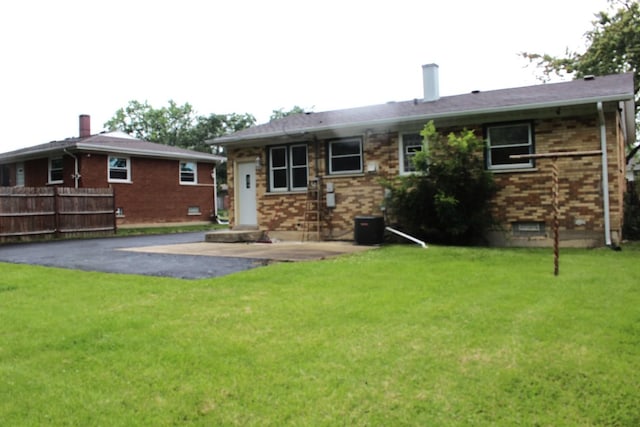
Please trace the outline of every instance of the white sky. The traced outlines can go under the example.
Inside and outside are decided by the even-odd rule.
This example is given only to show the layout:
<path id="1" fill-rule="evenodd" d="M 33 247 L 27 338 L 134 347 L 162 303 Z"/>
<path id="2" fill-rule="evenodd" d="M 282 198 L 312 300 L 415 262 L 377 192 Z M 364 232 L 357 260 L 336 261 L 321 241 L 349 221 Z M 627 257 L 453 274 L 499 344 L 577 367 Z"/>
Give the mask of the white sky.
<path id="1" fill-rule="evenodd" d="M 591 28 L 595 13 L 608 8 L 607 0 L 392 0 L 324 0 L 320 1 L 282 0 L 179 0 L 6 0 L 0 3 L 0 153 L 78 135 L 78 115 L 91 114 L 91 132 L 98 133 L 117 110 L 132 100 L 147 101 L 155 108 L 166 106 L 171 98 L 181 105 L 188 101 L 199 114 L 252 113 L 260 123 L 267 121 L 273 110 L 297 105 L 315 112 L 422 98 L 422 63 L 439 63 L 440 96 L 537 84 L 535 69 L 517 54 L 522 51 L 563 55 L 566 49 L 584 51 L 584 33 Z"/>

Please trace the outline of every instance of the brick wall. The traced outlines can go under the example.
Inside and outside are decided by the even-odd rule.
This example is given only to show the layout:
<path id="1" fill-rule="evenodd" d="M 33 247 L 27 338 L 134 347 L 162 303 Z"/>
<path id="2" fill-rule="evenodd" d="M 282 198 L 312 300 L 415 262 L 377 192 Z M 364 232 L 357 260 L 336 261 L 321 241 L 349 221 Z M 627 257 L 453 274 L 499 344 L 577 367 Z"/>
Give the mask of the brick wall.
<path id="1" fill-rule="evenodd" d="M 326 141 L 318 141 L 318 153 L 314 151 L 314 143 L 308 143 L 310 176 L 315 176 L 314 164 L 317 156 L 323 191 L 328 183 L 332 183 L 335 190 L 336 208 L 323 210 L 322 234 L 325 239 L 353 239 L 354 216 L 363 215 L 381 216 L 384 193 L 379 178 L 393 178 L 398 175 L 399 165 L 398 132 L 368 132 L 362 136 L 364 140 L 364 170 L 372 162 L 377 166 L 376 171 L 346 176 L 326 176 Z M 537 159 L 534 169 L 494 173 L 499 192 L 491 202 L 492 213 L 499 224 L 490 237 L 492 243 L 499 245 L 549 245 L 552 236 L 551 173 L 551 159 Z M 562 158 L 557 160 L 560 172 L 560 235 L 565 245 L 587 246 L 601 244 L 604 237 L 601 156 L 585 156 L 576 158 Z M 590 117 L 538 119 L 534 121 L 536 154 L 558 151 L 588 151 L 600 149 L 599 128 L 595 113 Z M 267 169 L 266 165 L 257 172 L 258 225 L 271 232 L 301 232 L 303 228 L 306 192 L 267 193 Z M 624 170 L 624 149 L 620 123 L 615 113 L 608 113 L 606 127 L 608 144 L 609 182 L 612 234 L 618 240 L 620 236 L 624 183 L 624 177 L 619 172 Z M 512 225 L 519 222 L 544 223 L 544 234 L 535 236 L 513 236 Z M 245 159 L 250 161 L 260 155 L 264 166 L 266 157 L 264 148 L 229 149 L 229 160 Z M 234 190 L 230 192 L 231 204 L 230 220 L 233 227 L 236 206 Z M 233 167 L 228 168 L 228 182 L 231 190 L 234 184 Z M 482 125 L 467 127 L 482 135 Z M 457 129 L 438 129 L 444 133 Z"/>
<path id="2" fill-rule="evenodd" d="M 198 163 L 198 184 L 183 185 L 179 183 L 179 161 L 171 160 L 140 158 L 131 158 L 131 167 L 132 183 L 109 183 L 115 190 L 116 208 L 122 208 L 125 216 L 117 220 L 122 224 L 160 222 L 174 222 L 205 221 L 210 220 L 214 212 L 213 187 L 213 180 L 211 176 L 212 164 Z M 189 207 L 199 207 L 199 214 L 188 214 Z"/>
<path id="3" fill-rule="evenodd" d="M 131 183 L 108 183 L 107 178 L 107 156 L 100 154 L 77 154 L 80 179 L 79 186 L 86 188 L 98 188 L 111 187 L 115 189 L 115 198 L 116 208 L 122 208 L 124 216 L 118 218 L 118 224 L 206 221 L 210 220 L 214 212 L 213 181 L 211 174 L 214 164 L 198 162 L 198 184 L 181 185 L 179 181 L 179 160 L 131 158 Z M 25 161 L 25 185 L 32 187 L 46 186 L 48 182 L 48 158 Z M 64 183 L 59 186 L 73 187 L 75 183 L 72 176 L 75 165 L 72 156 L 64 156 Z M 190 207 L 199 207 L 199 214 L 188 213 Z"/>

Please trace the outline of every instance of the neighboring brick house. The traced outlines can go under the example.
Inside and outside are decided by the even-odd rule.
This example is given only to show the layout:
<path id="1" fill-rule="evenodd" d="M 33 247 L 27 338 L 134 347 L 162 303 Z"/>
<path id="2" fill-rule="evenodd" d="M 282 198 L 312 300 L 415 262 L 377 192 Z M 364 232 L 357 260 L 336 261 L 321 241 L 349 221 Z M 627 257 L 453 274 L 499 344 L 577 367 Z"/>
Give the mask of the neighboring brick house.
<path id="1" fill-rule="evenodd" d="M 410 157 L 421 148 L 420 129 L 432 119 L 440 133 L 471 128 L 486 141 L 486 166 L 493 174 L 499 190 L 491 203 L 494 219 L 499 223 L 487 237 L 493 245 L 541 246 L 552 244 L 551 159 L 512 159 L 509 155 L 600 150 L 605 145 L 607 154 L 557 159 L 560 172 L 560 239 L 562 245 L 587 246 L 617 243 L 621 238 L 626 146 L 635 144 L 634 85 L 632 73 L 588 78 L 575 81 L 439 97 L 437 64 L 423 66 L 425 94 L 423 99 L 342 110 L 293 115 L 210 141 L 227 148 L 231 225 L 235 229 L 257 227 L 268 231 L 271 236 L 292 239 L 300 238 L 304 227 L 308 180 L 317 177 L 322 181 L 323 201 L 321 239 L 349 239 L 353 237 L 355 216 L 383 216 L 384 190 L 379 180 L 412 172 Z M 603 176 L 603 160 L 608 174 Z"/>
<path id="2" fill-rule="evenodd" d="M 80 137 L 61 140 L 0 154 L 0 185 L 33 187 L 56 186 L 83 188 L 114 187 L 117 225 L 132 224 L 207 221 L 216 217 L 215 190 L 215 166 L 226 159 L 221 156 L 178 148 L 136 139 L 122 132 L 113 132 L 90 135 L 90 116 L 80 115 Z"/>

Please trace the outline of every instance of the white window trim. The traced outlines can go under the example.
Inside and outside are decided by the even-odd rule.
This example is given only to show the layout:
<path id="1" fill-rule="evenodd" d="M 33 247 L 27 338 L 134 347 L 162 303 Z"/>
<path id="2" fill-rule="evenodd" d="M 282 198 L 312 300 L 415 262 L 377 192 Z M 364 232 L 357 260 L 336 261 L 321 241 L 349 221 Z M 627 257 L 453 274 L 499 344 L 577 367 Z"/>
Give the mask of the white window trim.
<path id="1" fill-rule="evenodd" d="M 416 134 L 421 136 L 421 141 L 424 141 L 419 131 L 410 131 L 406 132 L 401 132 L 398 139 L 399 143 L 399 171 L 400 175 L 408 175 L 415 174 L 417 171 L 409 171 L 405 170 L 405 158 L 406 152 L 405 154 L 404 139 L 405 135 L 412 134 Z M 423 142 L 420 143 L 423 144 Z"/>
<path id="2" fill-rule="evenodd" d="M 309 176 L 308 157 L 308 149 L 306 144 L 297 144 L 289 146 L 289 157 L 290 161 L 289 174 L 289 186 L 291 191 L 303 191 L 307 189 L 307 184 Z M 306 169 L 307 173 L 307 181 L 303 187 L 294 187 L 294 172 L 293 174 L 295 168 L 302 168 Z M 305 161 L 304 166 L 298 164 L 297 166 L 293 164 L 293 148 L 304 147 L 305 151 Z"/>
<path id="3" fill-rule="evenodd" d="M 519 144 L 501 145 L 496 147 L 504 148 L 521 147 L 528 146 L 530 154 L 534 153 L 532 129 L 531 123 L 527 122 L 515 122 L 513 123 L 509 123 L 498 125 L 490 125 L 486 127 L 487 145 L 487 169 L 490 170 L 502 171 L 507 170 L 534 169 L 533 159 L 529 159 L 527 163 L 513 163 L 501 165 L 493 165 L 491 160 L 492 148 L 490 138 L 490 129 L 504 127 L 523 126 L 527 126 L 528 132 L 528 144 Z"/>
<path id="4" fill-rule="evenodd" d="M 52 162 L 55 160 L 59 160 L 62 162 L 62 166 L 59 170 L 63 173 L 64 173 L 64 165 L 63 158 L 61 157 L 55 157 L 53 158 L 49 158 L 48 161 L 48 176 L 47 178 L 48 184 L 60 184 L 64 182 L 64 178 L 59 180 L 52 180 L 51 178 L 53 169 L 52 166 Z"/>
<path id="5" fill-rule="evenodd" d="M 358 137 L 353 137 L 351 138 L 344 138 L 332 140 L 328 142 L 328 167 L 329 175 L 343 175 L 356 174 L 363 173 L 364 161 L 364 154 L 362 138 Z M 339 143 L 350 142 L 355 141 L 359 143 L 360 168 L 358 169 L 339 171 L 333 171 L 332 164 L 332 159 L 335 157 L 332 155 L 333 143 Z M 355 154 L 349 154 L 351 155 L 339 156 L 340 157 L 355 157 Z"/>
<path id="6" fill-rule="evenodd" d="M 117 183 L 132 183 L 131 168 L 131 158 L 127 156 L 115 155 L 107 155 L 107 176 L 108 182 Z M 119 158 L 126 159 L 126 163 L 127 179 L 121 179 L 111 178 L 110 173 L 111 169 L 110 164 L 110 158 Z M 122 170 L 119 167 L 118 170 Z"/>
<path id="7" fill-rule="evenodd" d="M 289 157 L 288 153 L 287 146 L 274 146 L 269 148 L 269 192 L 285 192 L 289 191 L 288 181 L 286 187 L 282 187 L 274 188 L 274 170 L 285 170 L 288 180 L 290 175 L 289 170 Z M 276 167 L 273 166 L 273 150 L 284 150 L 285 154 L 285 162 L 284 166 L 280 166 Z"/>
<path id="8" fill-rule="evenodd" d="M 189 206 L 187 210 L 187 215 L 190 216 L 201 216 L 202 214 L 200 207 L 201 206 Z"/>
<path id="9" fill-rule="evenodd" d="M 194 185 L 198 184 L 198 163 L 194 161 L 179 161 L 179 183 L 182 185 Z M 183 181 L 182 178 L 182 166 L 183 164 L 187 164 L 191 162 L 194 166 L 193 177 L 193 181 Z"/>
<path id="10" fill-rule="evenodd" d="M 308 149 L 307 144 L 301 143 L 303 144 L 282 145 L 269 147 L 269 192 L 274 193 L 280 193 L 306 191 L 307 185 L 303 187 L 293 187 L 294 180 L 293 177 L 293 172 L 294 168 L 305 168 L 307 171 L 307 182 L 308 180 L 309 172 Z M 294 166 L 292 161 L 293 157 L 293 148 L 304 147 L 305 149 L 305 162 L 304 166 Z M 274 170 L 285 170 L 287 182 L 285 187 L 274 188 Z M 274 150 L 285 150 L 285 165 L 274 168 L 272 162 L 273 156 L 272 154 Z"/>

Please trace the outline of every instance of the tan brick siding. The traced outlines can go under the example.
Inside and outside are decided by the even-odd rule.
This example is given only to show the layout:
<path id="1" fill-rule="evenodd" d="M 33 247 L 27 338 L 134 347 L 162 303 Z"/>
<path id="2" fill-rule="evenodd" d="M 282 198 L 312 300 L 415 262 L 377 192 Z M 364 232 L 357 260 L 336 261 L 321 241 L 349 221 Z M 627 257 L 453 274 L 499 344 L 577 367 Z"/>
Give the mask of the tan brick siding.
<path id="1" fill-rule="evenodd" d="M 364 173 L 344 176 L 326 174 L 326 140 L 308 143 L 310 177 L 315 175 L 314 165 L 317 156 L 324 193 L 327 183 L 333 183 L 337 207 L 323 210 L 322 234 L 325 239 L 352 239 L 354 217 L 361 215 L 382 215 L 384 191 L 379 179 L 396 177 L 399 172 L 398 132 L 368 132 L 362 135 L 364 143 Z M 601 240 L 604 234 L 603 199 L 600 156 L 557 159 L 560 172 L 560 233 L 565 239 L 578 238 Z M 494 173 L 499 190 L 491 203 L 492 212 L 498 223 L 497 230 L 506 235 L 510 234 L 513 222 L 545 222 L 548 236 L 552 223 L 551 186 L 551 159 L 536 159 L 535 169 Z M 258 224 L 261 228 L 272 231 L 303 231 L 306 192 L 280 194 L 267 192 L 267 178 L 268 170 L 266 148 L 229 149 L 229 160 L 261 158 L 263 166 L 257 173 Z M 588 151 L 600 149 L 599 125 L 595 111 L 592 117 L 542 119 L 533 121 L 535 153 L 545 153 L 559 151 Z M 624 149 L 620 123 L 616 113 L 607 113 L 607 127 L 609 181 L 612 233 L 620 235 L 624 178 L 620 172 L 624 170 Z M 235 194 L 231 191 L 231 225 L 234 225 Z M 234 184 L 233 167 L 228 167 L 228 182 L 231 190 Z M 367 172 L 367 166 L 371 163 L 378 165 L 374 173 Z M 482 136 L 483 126 L 470 127 L 478 134 Z M 443 133 L 458 129 L 438 129 Z M 497 244 L 507 244 L 511 236 Z"/>

